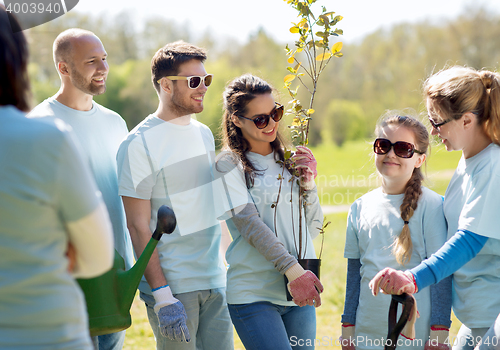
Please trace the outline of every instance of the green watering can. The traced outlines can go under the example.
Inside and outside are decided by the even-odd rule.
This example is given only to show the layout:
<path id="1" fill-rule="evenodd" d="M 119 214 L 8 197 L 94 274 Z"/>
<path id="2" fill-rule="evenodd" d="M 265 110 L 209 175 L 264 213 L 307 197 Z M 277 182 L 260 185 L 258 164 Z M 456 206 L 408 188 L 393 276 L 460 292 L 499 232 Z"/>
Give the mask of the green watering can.
<path id="1" fill-rule="evenodd" d="M 159 208 L 158 213 L 157 227 L 140 257 L 132 268 L 125 272 L 125 267 L 124 260 L 115 249 L 114 263 L 111 270 L 98 277 L 87 279 L 76 279 L 85 295 L 89 320 L 89 327 L 91 336 L 95 336 L 117 332 L 130 327 L 131 323 L 130 309 L 141 279 L 151 256 L 157 244 L 163 233 L 169 234 L 173 232 L 176 226 L 176 220 L 174 212 L 168 207 L 164 205 Z"/>

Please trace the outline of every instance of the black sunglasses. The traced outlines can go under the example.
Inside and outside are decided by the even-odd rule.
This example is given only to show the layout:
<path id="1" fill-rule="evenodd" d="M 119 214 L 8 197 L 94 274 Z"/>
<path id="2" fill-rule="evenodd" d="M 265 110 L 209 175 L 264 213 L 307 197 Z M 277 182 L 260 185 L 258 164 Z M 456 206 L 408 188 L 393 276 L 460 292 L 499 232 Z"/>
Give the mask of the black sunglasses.
<path id="1" fill-rule="evenodd" d="M 237 117 L 242 118 L 250 120 L 254 122 L 255 126 L 259 129 L 263 129 L 267 127 L 269 123 L 270 118 L 272 118 L 276 122 L 280 121 L 283 115 L 284 109 L 283 105 L 280 104 L 275 102 L 275 106 L 269 115 L 266 115 L 262 114 L 252 119 L 247 117 L 241 116 Z"/>
<path id="2" fill-rule="evenodd" d="M 394 152 L 398 157 L 405 158 L 413 158 L 414 153 L 423 154 L 423 152 L 416 150 L 414 145 L 408 142 L 400 141 L 393 143 L 392 144 L 390 140 L 381 138 L 377 138 L 374 142 L 374 153 L 381 155 L 386 154 L 390 152 L 391 148 L 394 148 Z"/>
<path id="3" fill-rule="evenodd" d="M 438 130 L 440 127 L 453 120 L 453 118 L 448 119 L 440 123 L 435 123 L 429 116 L 428 118 L 430 123 L 434 129 Z"/>

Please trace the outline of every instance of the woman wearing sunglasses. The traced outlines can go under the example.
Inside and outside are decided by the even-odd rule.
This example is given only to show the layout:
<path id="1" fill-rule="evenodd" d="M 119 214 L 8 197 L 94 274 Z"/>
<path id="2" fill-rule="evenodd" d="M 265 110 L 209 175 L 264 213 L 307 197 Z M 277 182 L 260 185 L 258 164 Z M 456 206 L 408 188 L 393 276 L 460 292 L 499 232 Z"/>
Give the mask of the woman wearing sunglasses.
<path id="1" fill-rule="evenodd" d="M 352 204 L 348 217 L 344 255 L 348 260 L 348 268 L 344 312 L 342 316 L 342 349 L 383 349 L 384 343 L 373 344 L 373 339 L 386 339 L 388 326 L 387 314 L 391 300 L 391 296 L 374 297 L 366 286 L 379 270 L 388 265 L 397 269 L 414 267 L 441 247 L 446 239 L 446 224 L 442 207 L 442 197 L 422 185 L 423 176 L 421 168 L 425 161 L 429 143 L 429 135 L 424 125 L 414 117 L 398 115 L 390 111 L 376 127 L 375 133 L 377 138 L 374 142 L 375 164 L 381 179 L 381 186 L 359 198 Z M 451 300 L 451 280 L 447 279 L 429 290 L 416 296 L 420 317 L 416 322 L 414 334 L 411 329 L 402 331 L 404 335 L 411 339 L 400 338 L 397 349 L 421 349 L 430 337 L 434 339 L 450 326 Z M 445 342 L 445 338 L 437 340 L 440 344 Z M 356 345 L 349 341 L 356 339 Z"/>
<path id="2" fill-rule="evenodd" d="M 284 157 L 283 140 L 280 135 L 279 124 L 283 114 L 283 106 L 274 101 L 272 87 L 260 78 L 250 75 L 244 75 L 232 81 L 226 88 L 223 96 L 224 110 L 222 130 L 223 138 L 223 151 L 216 160 L 216 183 L 219 189 L 215 191 L 219 219 L 226 221 L 233 240 L 226 254 L 228 265 L 227 298 L 231 317 L 238 334 L 246 349 L 313 349 L 316 332 L 315 308 L 321 305 L 320 294 L 323 290 L 321 283 L 311 271 L 306 271 L 298 264 L 297 255 L 299 224 L 299 186 L 296 181 L 292 181 L 291 169 L 286 165 L 283 169 Z M 304 187 L 307 207 L 303 213 L 302 227 L 304 234 L 302 245 L 305 249 L 305 258 L 316 258 L 312 241 L 322 227 L 323 217 L 314 180 L 316 173 L 316 162 L 310 150 L 299 146 L 292 158 L 301 174 L 300 185 Z M 290 291 L 294 301 L 287 301 L 286 288 Z M 291 281 L 286 286 L 283 274 Z"/>
<path id="3" fill-rule="evenodd" d="M 448 225 L 448 240 L 442 248 L 422 264 L 406 272 L 389 269 L 381 270 L 371 283 L 372 293 L 377 294 L 380 288 L 385 292 L 394 294 L 424 292 L 426 287 L 453 273 L 453 311 L 462 324 L 457 338 L 453 345 L 454 350 L 472 349 L 495 321 L 500 312 L 500 216 L 498 212 L 500 205 L 500 75 L 489 71 L 479 71 L 464 67 L 453 67 L 439 72 L 429 78 L 423 87 L 430 121 L 433 126 L 432 134 L 439 136 L 448 151 L 461 149 L 462 157 L 445 193 L 444 212 Z M 499 347 L 499 338 L 483 340 L 483 344 Z"/>

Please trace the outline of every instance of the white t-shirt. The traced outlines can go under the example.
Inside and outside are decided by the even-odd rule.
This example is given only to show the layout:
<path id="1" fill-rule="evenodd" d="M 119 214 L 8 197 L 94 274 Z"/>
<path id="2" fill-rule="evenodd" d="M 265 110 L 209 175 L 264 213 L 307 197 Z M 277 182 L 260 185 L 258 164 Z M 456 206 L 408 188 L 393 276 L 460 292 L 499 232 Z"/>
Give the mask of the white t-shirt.
<path id="1" fill-rule="evenodd" d="M 170 234 L 164 234 L 160 240 L 157 247 L 162 268 L 172 292 L 176 294 L 199 290 L 225 287 L 225 268 L 219 252 L 221 230 L 213 209 L 212 168 L 215 153 L 213 136 L 209 128 L 192 118 L 189 125 L 177 125 L 150 115 L 131 131 L 120 147 L 117 155 L 118 167 L 119 195 L 151 201 L 151 217 L 150 228 L 152 233 L 156 227 L 158 209 L 162 205 L 166 205 L 173 209 L 176 216 L 177 224 L 175 231 Z M 151 294 L 151 290 L 143 276 L 139 289 L 144 293 Z"/>
<path id="2" fill-rule="evenodd" d="M 410 262 L 404 266 L 400 265 L 391 251 L 391 245 L 401 232 L 404 223 L 401 217 L 400 208 L 405 194 L 387 195 L 378 188 L 357 199 L 352 205 L 348 217 L 344 257 L 349 259 L 360 259 L 361 265 L 361 279 L 359 303 L 356 316 L 356 323 L 357 349 L 381 349 L 384 344 L 374 342 L 370 344 L 370 340 L 386 338 L 388 331 L 388 313 L 391 300 L 391 296 L 380 293 L 374 298 L 368 285 L 371 279 L 381 270 L 386 267 L 402 270 L 411 269 L 427 258 L 440 248 L 446 240 L 447 227 L 443 212 L 443 200 L 441 196 L 422 186 L 423 192 L 419 200 L 417 209 L 409 221 L 413 249 Z M 416 335 L 416 341 L 411 344 L 398 345 L 397 349 L 411 349 L 422 348 L 429 336 L 431 308 L 430 299 L 430 289 L 426 288 L 415 295 L 420 316 L 415 323 Z"/>
<path id="3" fill-rule="evenodd" d="M 116 113 L 104 107 L 93 101 L 92 109 L 88 111 L 81 111 L 73 109 L 62 104 L 51 97 L 38 105 L 27 116 L 31 118 L 57 118 L 62 120 L 71 127 L 79 142 L 86 162 L 88 162 L 96 183 L 109 213 L 113 228 L 115 248 L 125 261 L 126 270 L 133 266 L 133 251 L 130 236 L 126 224 L 125 214 L 122 201 L 118 193 L 118 183 L 117 178 L 116 155 L 119 146 L 127 135 L 128 131 L 125 121 Z"/>
<path id="4" fill-rule="evenodd" d="M 475 328 L 490 327 L 500 312 L 500 194 L 500 147 L 492 143 L 482 151 L 473 157 L 466 159 L 462 157 L 445 193 L 444 211 L 448 224 L 448 237 L 452 236 L 459 230 L 466 230 L 489 238 L 478 255 L 453 274 L 453 310 L 458 319 L 469 328 Z"/>
<path id="5" fill-rule="evenodd" d="M 241 164 L 231 167 L 218 167 L 217 160 L 214 168 L 216 181 L 214 181 L 215 189 L 216 215 L 221 221 L 225 219 L 233 239 L 226 254 L 226 259 L 229 265 L 228 274 L 227 299 L 229 304 L 241 304 L 262 301 L 268 301 L 278 305 L 296 305 L 291 301 L 287 301 L 284 276 L 252 246 L 242 236 L 230 218 L 231 210 L 248 203 L 254 203 L 261 219 L 271 230 L 284 245 L 291 255 L 297 257 L 299 216 L 298 199 L 299 186 L 294 182 L 292 191 L 291 175 L 276 162 L 274 153 L 264 156 L 248 151 L 247 156 L 257 170 L 266 170 L 255 177 L 254 185 L 251 189 L 247 189 Z M 314 195 L 310 197 L 306 212 L 306 219 L 302 221 L 304 258 L 316 258 L 312 239 L 318 235 L 323 222 L 323 216 L 317 195 L 314 189 Z M 275 223 L 275 209 L 271 207 L 276 200 L 280 185 L 278 178 L 282 174 L 284 178 L 281 189 L 280 199 L 278 203 Z M 293 226 L 292 223 L 292 208 L 293 210 Z M 294 231 L 297 238 L 294 240 Z"/>

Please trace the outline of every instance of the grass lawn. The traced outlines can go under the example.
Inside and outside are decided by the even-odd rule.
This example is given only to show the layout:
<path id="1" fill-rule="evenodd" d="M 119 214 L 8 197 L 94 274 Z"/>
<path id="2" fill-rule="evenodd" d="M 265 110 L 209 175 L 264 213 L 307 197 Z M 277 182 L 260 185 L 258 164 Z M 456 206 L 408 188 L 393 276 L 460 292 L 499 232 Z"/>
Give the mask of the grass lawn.
<path id="1" fill-rule="evenodd" d="M 319 195 L 323 206 L 343 205 L 345 209 L 357 198 L 369 190 L 378 186 L 371 149 L 371 143 L 360 141 L 347 143 L 341 148 L 326 144 L 312 149 L 318 161 L 318 175 L 317 180 Z M 323 340 L 321 348 L 340 348 L 332 344 L 340 335 L 340 317 L 342 313 L 345 289 L 346 267 L 346 261 L 343 257 L 347 210 L 340 212 L 326 215 L 326 220 L 331 222 L 326 231 L 322 258 L 321 279 L 326 291 L 322 295 L 322 306 L 317 309 L 317 338 Z M 427 173 L 428 179 L 425 185 L 443 195 L 460 157 L 460 152 L 448 152 L 440 145 L 432 146 L 432 152 L 427 163 Z M 148 322 L 144 305 L 137 297 L 131 309 L 133 324 L 127 331 L 124 349 L 129 350 L 155 349 L 155 342 Z M 457 334 L 460 323 L 454 316 L 450 336 Z M 244 349 L 239 340 L 235 332 L 235 349 Z M 315 244 L 318 254 L 321 241 L 317 239 Z"/>

